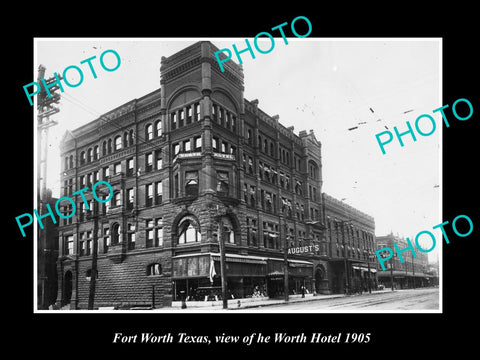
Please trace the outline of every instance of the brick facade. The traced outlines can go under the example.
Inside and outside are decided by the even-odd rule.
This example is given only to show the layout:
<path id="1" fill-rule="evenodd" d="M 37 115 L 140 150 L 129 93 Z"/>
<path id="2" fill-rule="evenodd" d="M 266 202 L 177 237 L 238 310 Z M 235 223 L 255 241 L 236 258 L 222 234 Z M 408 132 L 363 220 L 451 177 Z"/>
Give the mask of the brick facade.
<path id="1" fill-rule="evenodd" d="M 104 179 L 113 187 L 112 199 L 98 208 L 98 251 L 95 307 L 108 306 L 127 308 L 138 306 L 167 306 L 184 296 L 196 300 L 217 290 L 220 282 L 218 231 L 220 218 L 223 225 L 220 232 L 225 242 L 228 291 L 235 297 L 257 296 L 260 292 L 267 296 L 280 296 L 283 290 L 283 258 L 285 241 L 291 249 L 315 244 L 317 250 L 288 255 L 290 292 L 299 292 L 302 285 L 311 291 L 332 293 L 331 241 L 326 232 L 326 211 L 322 198 L 321 144 L 312 132 L 300 131 L 299 135 L 279 123 L 279 116 L 269 116 L 258 108 L 258 100 L 249 101 L 243 98 L 243 69 L 232 62 L 224 64 L 226 71 L 222 74 L 212 54 L 218 49 L 210 43 L 202 40 L 161 61 L 160 89 L 112 110 L 96 120 L 65 134 L 61 145 L 64 194 L 76 200 L 77 212 L 71 219 L 62 219 L 59 227 L 58 302 L 76 309 L 87 308 L 91 275 L 93 228 L 92 212 L 81 208 L 82 198 L 72 193 Z M 374 228 L 372 219 L 364 228 L 371 234 Z M 62 209 L 66 214 L 72 213 L 67 201 Z M 87 202 L 94 201 L 89 189 L 85 193 Z"/>

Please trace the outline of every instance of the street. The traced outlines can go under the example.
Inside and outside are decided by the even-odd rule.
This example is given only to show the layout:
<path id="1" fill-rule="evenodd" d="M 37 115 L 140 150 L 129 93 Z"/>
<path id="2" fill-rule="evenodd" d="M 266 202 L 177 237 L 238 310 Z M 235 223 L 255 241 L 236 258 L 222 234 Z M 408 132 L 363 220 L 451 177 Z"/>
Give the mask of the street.
<path id="1" fill-rule="evenodd" d="M 362 312 L 377 311 L 420 310 L 439 310 L 439 288 L 424 288 L 422 289 L 415 289 L 397 290 L 393 292 L 388 289 L 378 292 L 336 298 L 316 300 L 275 305 L 264 307 L 259 307 L 244 309 L 239 309 L 236 311 L 256 311 L 260 312 L 291 311 L 324 311 L 328 312 L 343 311 L 357 311 Z"/>

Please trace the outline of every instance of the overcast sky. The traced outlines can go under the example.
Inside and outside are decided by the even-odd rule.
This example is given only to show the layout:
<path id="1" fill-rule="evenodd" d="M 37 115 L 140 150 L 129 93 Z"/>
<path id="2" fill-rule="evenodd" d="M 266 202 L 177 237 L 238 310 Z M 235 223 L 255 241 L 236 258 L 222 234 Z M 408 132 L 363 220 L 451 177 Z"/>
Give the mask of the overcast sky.
<path id="1" fill-rule="evenodd" d="M 260 108 L 271 116 L 278 114 L 284 127 L 294 126 L 296 132 L 312 129 L 322 145 L 323 191 L 374 217 L 377 237 L 392 232 L 401 236 L 414 236 L 422 230 L 431 230 L 434 225 L 441 223 L 441 121 L 438 113 L 433 115 L 431 111 L 443 105 L 441 97 L 441 42 L 437 39 L 289 39 L 286 46 L 281 38 L 276 38 L 275 48 L 268 54 L 256 53 L 256 59 L 252 59 L 247 51 L 242 55 L 245 80 L 245 98 L 249 100 L 258 99 Z M 243 49 L 244 39 L 84 39 L 37 39 L 35 68 L 32 74 L 32 82 L 37 78 L 37 65 L 42 64 L 47 68 L 45 77 L 52 77 L 54 72 L 62 73 L 68 65 L 76 65 L 84 70 L 84 82 L 76 88 L 65 87 L 59 107 L 61 111 L 53 117 L 59 124 L 51 128 L 49 133 L 48 184 L 56 197 L 60 194 L 60 162 L 58 146 L 64 131 L 74 129 L 97 118 L 104 113 L 135 98 L 141 97 L 159 87 L 161 56 L 167 57 L 199 40 L 211 40 L 218 48 L 231 48 L 234 42 L 239 49 Z M 437 120 L 437 129 L 433 135 L 426 137 L 418 136 L 415 143 L 408 135 L 404 137 L 405 146 L 401 147 L 396 139 L 386 147 L 386 155 L 382 154 L 375 137 L 377 133 L 397 126 L 401 132 L 406 130 L 406 120 L 414 126 L 415 119 L 422 114 L 430 114 Z M 113 72 L 103 71 L 97 59 L 106 49 L 114 49 L 121 57 L 121 66 Z M 93 62 L 98 78 L 93 80 L 87 65 L 80 65 L 80 61 L 97 55 Z M 431 125 L 422 122 L 420 126 L 425 133 L 431 129 Z M 75 84 L 74 71 L 68 71 L 70 81 Z M 432 231 L 440 244 L 440 233 Z M 259 46 L 267 50 L 268 42 Z M 110 53 L 104 60 L 113 59 Z"/>

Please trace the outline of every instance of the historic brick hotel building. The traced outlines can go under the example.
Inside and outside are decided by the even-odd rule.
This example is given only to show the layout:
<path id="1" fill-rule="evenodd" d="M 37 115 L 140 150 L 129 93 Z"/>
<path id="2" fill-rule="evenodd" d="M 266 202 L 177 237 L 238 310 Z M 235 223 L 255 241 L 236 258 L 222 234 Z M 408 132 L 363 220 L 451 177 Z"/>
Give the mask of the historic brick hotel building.
<path id="1" fill-rule="evenodd" d="M 233 62 L 224 63 L 225 72 L 221 72 L 213 54 L 218 49 L 208 41 L 200 41 L 161 61 L 160 89 L 123 105 L 83 126 L 65 134 L 61 144 L 63 196 L 73 196 L 77 205 L 76 215 L 62 221 L 59 227 L 58 304 L 73 309 L 87 309 L 91 277 L 95 275 L 95 307 L 110 306 L 121 308 L 150 305 L 167 306 L 184 296 L 192 300 L 204 300 L 205 294 L 220 287 L 219 245 L 218 238 L 219 218 L 224 227 L 220 230 L 225 243 L 227 288 L 234 297 L 279 296 L 283 293 L 284 246 L 285 240 L 294 253 L 288 253 L 289 293 L 299 293 L 301 286 L 320 293 L 343 292 L 345 286 L 364 286 L 375 281 L 375 243 L 373 218 L 322 193 L 321 145 L 312 132 L 300 131 L 299 135 L 280 124 L 278 116 L 269 116 L 259 109 L 257 100 L 247 101 L 243 96 L 243 69 Z M 99 205 L 97 215 L 87 211 L 80 195 L 71 195 L 77 190 L 93 184 L 100 180 L 106 180 L 114 189 L 111 201 Z M 92 275 L 93 227 L 98 228 L 97 272 Z M 67 201 L 62 210 L 67 214 L 73 212 Z M 93 205 L 92 193 L 85 192 L 86 200 Z"/>

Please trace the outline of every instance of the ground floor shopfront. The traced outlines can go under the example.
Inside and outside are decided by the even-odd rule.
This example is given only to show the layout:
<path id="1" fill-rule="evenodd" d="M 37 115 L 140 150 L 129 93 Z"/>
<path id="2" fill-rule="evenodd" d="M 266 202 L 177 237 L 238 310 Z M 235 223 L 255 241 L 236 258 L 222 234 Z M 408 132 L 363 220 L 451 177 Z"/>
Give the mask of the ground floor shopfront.
<path id="1" fill-rule="evenodd" d="M 378 278 L 379 284 L 383 285 L 386 288 L 391 288 L 393 283 L 393 289 L 404 289 L 426 287 L 434 286 L 435 285 L 433 276 L 421 272 L 413 274 L 412 272 L 408 272 L 396 270 L 392 271 L 389 270 L 385 271 L 380 271 L 378 274 Z"/>
<path id="2" fill-rule="evenodd" d="M 284 296 L 284 271 L 285 265 L 284 260 L 280 258 L 226 254 L 226 265 L 227 295 L 229 299 L 242 298 L 253 298 L 258 297 L 275 298 Z M 173 266 L 172 280 L 173 288 L 173 301 L 179 301 L 184 299 L 188 301 L 197 301 L 220 300 L 222 296 L 221 280 L 220 257 L 218 253 L 207 253 L 205 254 L 192 254 L 175 256 L 172 260 Z M 314 263 L 309 261 L 288 259 L 288 281 L 289 295 L 315 292 L 314 269 Z"/>
<path id="3" fill-rule="evenodd" d="M 369 266 L 367 262 L 338 259 L 330 262 L 331 274 L 331 291 L 333 294 L 346 293 L 359 293 L 377 289 L 378 285 L 377 274 L 377 269 L 371 265 Z"/>

